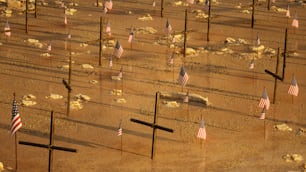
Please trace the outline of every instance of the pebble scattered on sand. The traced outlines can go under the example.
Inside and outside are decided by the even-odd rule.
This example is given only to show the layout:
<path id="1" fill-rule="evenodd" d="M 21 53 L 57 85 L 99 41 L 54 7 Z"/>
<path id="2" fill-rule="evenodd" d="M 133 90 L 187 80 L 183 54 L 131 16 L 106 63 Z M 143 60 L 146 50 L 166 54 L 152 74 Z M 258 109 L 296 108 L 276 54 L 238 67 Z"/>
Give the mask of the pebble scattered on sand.
<path id="1" fill-rule="evenodd" d="M 43 44 L 38 41 L 40 40 L 30 38 L 26 40 L 28 43 L 36 47 L 41 48 L 43 47 Z"/>
<path id="2" fill-rule="evenodd" d="M 122 94 L 122 90 L 117 89 L 113 89 L 112 91 L 111 89 L 111 95 L 121 96 Z"/>
<path id="3" fill-rule="evenodd" d="M 99 82 L 96 80 L 90 80 L 89 83 L 93 84 L 97 84 Z"/>
<path id="4" fill-rule="evenodd" d="M 138 28 L 134 28 L 134 30 L 136 33 L 147 34 L 153 34 L 157 32 L 157 30 L 152 27 L 140 27 Z"/>
<path id="5" fill-rule="evenodd" d="M 152 16 L 149 14 L 144 15 L 146 16 L 138 17 L 138 20 L 143 21 L 149 21 L 153 20 Z"/>
<path id="6" fill-rule="evenodd" d="M 37 104 L 38 103 L 32 100 L 37 98 L 35 97 L 37 96 L 35 96 L 31 94 L 27 94 L 29 95 L 24 95 L 22 99 L 21 105 L 26 106 L 32 106 Z"/>
<path id="7" fill-rule="evenodd" d="M 303 161 L 303 156 L 299 154 L 287 154 L 282 157 L 286 162 L 299 162 Z"/>
<path id="8" fill-rule="evenodd" d="M 94 68 L 92 65 L 88 64 L 83 64 L 81 65 L 83 69 L 86 69 L 93 70 Z"/>
<path id="9" fill-rule="evenodd" d="M 77 100 L 75 101 L 70 101 L 70 109 L 74 110 L 78 110 L 83 109 L 83 107 L 82 103 Z"/>
<path id="10" fill-rule="evenodd" d="M 78 11 L 75 9 L 71 8 L 67 8 L 65 12 L 67 15 L 73 15 Z"/>
<path id="11" fill-rule="evenodd" d="M 282 131 L 292 131 L 292 127 L 291 129 L 287 124 L 279 124 L 274 126 L 277 130 Z"/>
<path id="12" fill-rule="evenodd" d="M 175 101 L 163 101 L 163 104 L 165 104 L 165 106 L 171 108 L 175 108 L 181 106 Z"/>
<path id="13" fill-rule="evenodd" d="M 0 172 L 4 170 L 4 166 L 2 162 L 0 162 Z"/>
<path id="14" fill-rule="evenodd" d="M 126 100 L 123 98 L 118 98 L 114 100 L 118 103 L 126 103 Z"/>
<path id="15" fill-rule="evenodd" d="M 55 94 L 51 93 L 50 95 L 45 97 L 45 98 L 50 99 L 56 100 L 64 98 L 62 97 L 64 96 L 57 94 Z"/>
<path id="16" fill-rule="evenodd" d="M 89 96 L 82 94 L 78 94 L 74 96 L 74 99 L 78 101 L 90 101 L 91 98 Z"/>
<path id="17" fill-rule="evenodd" d="M 43 53 L 39 56 L 45 57 L 49 57 L 52 56 L 48 53 Z"/>

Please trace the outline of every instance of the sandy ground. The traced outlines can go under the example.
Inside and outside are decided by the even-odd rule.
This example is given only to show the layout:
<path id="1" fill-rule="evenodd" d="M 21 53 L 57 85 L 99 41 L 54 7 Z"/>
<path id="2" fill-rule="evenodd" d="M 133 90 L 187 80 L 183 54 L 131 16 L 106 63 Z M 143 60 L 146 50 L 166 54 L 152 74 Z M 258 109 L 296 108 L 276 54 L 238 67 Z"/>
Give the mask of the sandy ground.
<path id="1" fill-rule="evenodd" d="M 11 25 L 12 36 L 8 39 L 1 33 L 0 58 L 0 106 L 3 111 L 0 114 L 0 160 L 4 165 L 4 171 L 15 171 L 15 139 L 10 136 L 11 106 L 14 91 L 23 123 L 23 127 L 18 132 L 18 140 L 35 142 L 45 144 L 49 144 L 50 111 L 53 110 L 55 115 L 55 134 L 54 145 L 75 148 L 77 153 L 54 151 L 53 171 L 77 172 L 92 171 L 251 171 L 303 171 L 306 157 L 306 133 L 298 131 L 306 128 L 305 107 L 306 97 L 304 93 L 306 85 L 305 73 L 306 65 L 306 9 L 301 3 L 276 0 L 275 7 L 285 9 L 289 3 L 292 17 L 297 12 L 300 26 L 297 30 L 290 27 L 293 17 L 287 19 L 284 12 L 279 12 L 272 9 L 268 11 L 264 2 L 256 4 L 254 29 L 251 29 L 251 14 L 247 14 L 245 10 L 251 11 L 250 6 L 251 2 L 234 0 L 232 1 L 220 0 L 212 2 L 212 15 L 210 35 L 210 41 L 206 42 L 207 20 L 196 18 L 197 13 L 192 10 L 203 10 L 204 4 L 199 4 L 188 7 L 180 5 L 176 6 L 174 1 L 165 1 L 164 17 L 160 18 L 160 0 L 153 9 L 151 0 L 143 0 L 113 1 L 113 8 L 107 15 L 102 13 L 102 7 L 94 7 L 94 0 L 75 1 L 79 6 L 67 6 L 78 11 L 73 15 L 68 15 L 68 25 L 64 26 L 63 8 L 51 1 L 46 1 L 48 5 L 38 5 L 38 17 L 34 18 L 33 14 L 29 15 L 28 34 L 25 34 L 25 15 L 15 10 L 10 18 L 2 14 L 0 27 L 4 28 L 7 19 Z M 176 80 L 183 64 L 190 78 L 183 91 L 207 97 L 212 106 L 207 107 L 195 102 L 185 104 L 180 100 L 176 100 L 180 106 L 175 108 L 166 107 L 161 99 L 158 116 L 158 124 L 173 129 L 174 133 L 157 130 L 155 160 L 150 160 L 152 128 L 130 122 L 130 117 L 149 122 L 153 122 L 155 95 L 156 91 L 179 92 L 183 90 Z M 272 105 L 273 97 L 274 79 L 265 73 L 265 69 L 275 72 L 276 54 L 251 52 L 250 47 L 255 45 L 257 32 L 260 37 L 261 45 L 283 52 L 286 26 L 288 29 L 288 54 L 284 82 L 278 81 L 276 101 Z M 48 171 L 48 153 L 46 149 L 18 145 L 18 172 L 33 172 Z M 184 9 L 188 8 L 188 32 L 187 47 L 196 50 L 196 54 L 188 55 L 176 54 L 174 58 L 174 66 L 168 65 L 167 60 L 174 50 L 167 45 L 164 31 L 167 18 L 176 34 L 182 34 L 184 29 Z M 113 67 L 109 68 L 108 58 L 114 52 L 112 47 L 103 48 L 102 66 L 98 65 L 99 49 L 99 18 L 102 14 L 104 20 L 104 29 L 108 20 L 111 24 L 112 40 L 119 40 L 124 50 L 121 59 L 113 58 Z M 79 110 L 71 110 L 70 115 L 66 117 L 67 92 L 61 79 L 68 79 L 68 70 L 61 67 L 68 64 L 69 52 L 64 46 L 68 33 L 71 33 L 71 44 L 72 56 L 71 97 L 80 94 L 89 96 L 91 100 L 82 102 L 83 108 Z M 259 120 L 261 109 L 257 106 L 264 87 L 266 87 L 271 101 L 271 107 L 266 113 L 266 120 Z M 131 25 L 135 28 L 152 27 L 157 33 L 147 33 L 135 32 L 135 39 L 132 49 L 127 41 Z M 292 98 L 287 92 L 293 73 L 297 80 L 300 91 L 299 96 Z M 196 138 L 201 117 L 205 121 L 207 139 L 202 141 Z M 32 106 L 21 105 L 23 95 L 35 95 L 37 104 Z M 285 162 L 283 155 L 300 154 L 304 160 Z M 293 131 L 280 131 L 274 128 L 279 124 L 287 124 Z M 110 78 L 118 73 L 123 66 L 123 81 L 117 81 Z M 41 48 L 27 42 L 28 38 L 37 39 L 43 44 Z M 241 39 L 246 43 L 223 43 L 228 36 L 236 40 Z M 51 57 L 42 56 L 47 50 L 47 45 L 50 41 L 52 46 Z M 55 100 L 45 98 L 51 94 L 63 95 L 63 99 Z M 118 138 L 117 131 L 120 120 L 122 120 L 123 136 Z M 119 96 L 110 94 L 113 89 L 123 90 L 123 94 Z M 153 19 L 145 22 L 137 19 L 150 14 Z M 255 68 L 250 71 L 249 66 L 251 58 L 255 58 Z M 81 64 L 91 64 L 93 69 L 83 69 Z M 183 41 L 176 43 L 176 51 L 182 48 Z M 127 103 L 116 103 L 117 98 L 124 98 Z M 1 3 L 1 9 L 5 9 L 5 4 Z M 283 61 L 281 57 L 279 75 Z M 89 83 L 96 79 L 97 84 Z"/>

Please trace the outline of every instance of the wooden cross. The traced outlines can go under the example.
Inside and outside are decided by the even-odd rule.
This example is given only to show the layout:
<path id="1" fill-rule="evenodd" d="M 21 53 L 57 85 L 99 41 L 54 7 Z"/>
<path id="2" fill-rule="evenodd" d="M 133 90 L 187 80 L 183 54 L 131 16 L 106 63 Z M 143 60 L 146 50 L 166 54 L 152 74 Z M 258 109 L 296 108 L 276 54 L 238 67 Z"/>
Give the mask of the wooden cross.
<path id="1" fill-rule="evenodd" d="M 173 133 L 174 132 L 173 129 L 167 128 L 156 124 L 157 122 L 157 118 L 158 108 L 159 102 L 160 92 L 156 92 L 155 106 L 154 121 L 155 122 L 151 123 L 135 119 L 131 118 L 130 121 L 144 125 L 148 126 L 152 128 L 153 128 L 152 143 L 151 155 L 151 159 L 155 158 L 154 157 L 154 146 L 156 134 L 156 129 L 158 129 Z"/>
<path id="2" fill-rule="evenodd" d="M 68 79 L 68 84 L 67 81 L 63 79 L 62 82 L 65 86 L 67 90 L 68 93 L 67 98 L 67 110 L 66 115 L 69 116 L 70 108 L 70 94 L 72 90 L 71 85 L 71 76 L 72 68 L 71 70 L 72 66 L 72 57 L 71 48 L 71 44 L 70 42 L 70 47 L 69 60 L 69 64 Z"/>
<path id="3" fill-rule="evenodd" d="M 49 143 L 48 145 L 44 144 L 35 143 L 23 141 L 19 141 L 19 145 L 20 144 L 31 146 L 39 147 L 43 148 L 47 148 L 49 151 L 49 159 L 48 168 L 48 172 L 51 172 L 52 170 L 53 152 L 53 150 L 58 150 L 62 151 L 75 152 L 76 154 L 77 150 L 76 149 L 63 147 L 58 146 L 54 146 L 53 143 L 54 134 L 53 115 L 53 111 L 51 111 L 51 115 L 50 130 L 50 138 Z"/>
<path id="4" fill-rule="evenodd" d="M 286 63 L 286 53 L 287 49 L 286 51 L 287 43 L 287 29 L 286 27 L 285 36 L 284 50 L 283 57 L 283 63 L 282 76 L 277 75 L 278 71 L 279 57 L 279 49 L 278 47 L 278 52 L 276 66 L 276 72 L 274 73 L 266 69 L 265 68 L 265 72 L 275 78 L 274 86 L 273 103 L 274 105 L 275 101 L 276 93 L 277 86 L 276 88 L 277 83 L 277 79 L 281 81 L 285 80 L 284 79 Z"/>

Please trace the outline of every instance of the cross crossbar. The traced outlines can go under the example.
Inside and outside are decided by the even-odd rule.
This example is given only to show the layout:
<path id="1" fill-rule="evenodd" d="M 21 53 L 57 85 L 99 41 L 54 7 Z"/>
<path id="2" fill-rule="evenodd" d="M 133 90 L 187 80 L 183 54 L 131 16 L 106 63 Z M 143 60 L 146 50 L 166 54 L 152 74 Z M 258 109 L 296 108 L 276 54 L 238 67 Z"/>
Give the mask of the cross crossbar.
<path id="1" fill-rule="evenodd" d="M 156 124 L 143 121 L 131 118 L 130 121 L 141 124 L 148 126 L 152 128 L 156 128 L 162 130 L 173 133 L 173 129 L 168 128 L 161 126 L 160 126 Z"/>
<path id="2" fill-rule="evenodd" d="M 279 80 L 283 81 L 283 78 L 270 71 L 266 69 L 265 68 L 265 72 L 275 78 Z"/>

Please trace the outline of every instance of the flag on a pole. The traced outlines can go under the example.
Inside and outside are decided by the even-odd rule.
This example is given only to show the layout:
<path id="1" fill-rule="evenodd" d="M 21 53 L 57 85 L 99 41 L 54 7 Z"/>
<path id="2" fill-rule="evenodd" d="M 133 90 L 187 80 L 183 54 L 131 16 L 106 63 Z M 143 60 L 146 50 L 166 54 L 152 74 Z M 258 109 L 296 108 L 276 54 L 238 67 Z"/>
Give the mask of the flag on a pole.
<path id="1" fill-rule="evenodd" d="M 107 36 L 111 36 L 111 30 L 110 23 L 109 20 L 106 26 L 106 33 L 109 35 Z"/>
<path id="2" fill-rule="evenodd" d="M 107 10 L 111 10 L 113 5 L 112 0 L 107 0 L 105 3 L 105 8 L 106 6 Z"/>
<path id="3" fill-rule="evenodd" d="M 4 32 L 5 36 L 10 37 L 11 35 L 11 31 L 10 26 L 8 22 L 7 20 L 4 28 Z"/>
<path id="4" fill-rule="evenodd" d="M 48 51 L 51 51 L 52 47 L 51 48 L 51 43 L 49 41 L 47 48 Z"/>
<path id="5" fill-rule="evenodd" d="M 122 120 L 120 120 L 118 131 L 118 136 L 122 136 L 123 132 L 122 134 Z"/>
<path id="6" fill-rule="evenodd" d="M 288 92 L 289 95 L 298 96 L 299 88 L 297 82 L 295 78 L 295 76 L 293 76 L 293 79 L 292 77 L 291 83 L 289 87 Z"/>
<path id="7" fill-rule="evenodd" d="M 295 11 L 295 16 L 292 22 L 292 27 L 297 28 L 299 27 L 299 22 L 298 21 L 297 14 Z"/>
<path id="8" fill-rule="evenodd" d="M 13 136 L 22 126 L 21 118 L 18 110 L 17 103 L 15 99 L 15 96 L 13 101 L 12 108 L 12 114 L 11 129 L 11 135 Z"/>
<path id="9" fill-rule="evenodd" d="M 174 63 L 174 52 L 173 52 L 170 57 L 168 61 L 168 65 L 173 65 Z"/>
<path id="10" fill-rule="evenodd" d="M 286 11 L 286 17 L 290 18 L 291 16 L 290 15 L 290 11 L 289 6 L 288 4 Z"/>
<path id="11" fill-rule="evenodd" d="M 187 3 L 192 4 L 194 4 L 194 0 L 187 0 Z"/>
<path id="12" fill-rule="evenodd" d="M 109 61 L 109 66 L 111 69 L 113 65 L 112 60 L 112 56 L 110 56 Z"/>
<path id="13" fill-rule="evenodd" d="M 108 11 L 106 6 L 104 4 L 103 9 L 104 14 L 106 14 Z"/>
<path id="14" fill-rule="evenodd" d="M 189 79 L 189 77 L 183 66 L 182 66 L 180 70 L 179 77 L 178 78 L 178 82 L 181 86 L 185 86 L 186 84 Z"/>
<path id="15" fill-rule="evenodd" d="M 134 36 L 134 32 L 132 27 L 131 30 L 129 34 L 128 41 L 130 43 L 132 43 Z"/>
<path id="16" fill-rule="evenodd" d="M 259 46 L 260 45 L 260 41 L 259 34 L 257 32 L 256 41 L 256 45 Z"/>
<path id="17" fill-rule="evenodd" d="M 171 30 L 172 32 L 172 27 L 169 22 L 167 18 L 165 31 L 166 35 L 170 34 Z"/>
<path id="18" fill-rule="evenodd" d="M 117 41 L 114 49 L 114 53 L 113 53 L 115 57 L 120 58 L 124 50 L 123 49 L 118 40 Z"/>
<path id="19" fill-rule="evenodd" d="M 207 12 L 208 12 L 209 8 L 209 5 L 210 1 L 208 0 L 205 1 L 204 11 Z"/>
<path id="20" fill-rule="evenodd" d="M 156 6 L 156 2 L 157 1 L 153 0 L 153 2 L 152 6 L 155 7 Z"/>
<path id="21" fill-rule="evenodd" d="M 265 108 L 264 107 L 268 110 L 270 105 L 270 101 L 265 87 L 262 94 L 262 98 L 261 96 L 259 104 L 258 106 L 261 108 Z"/>
<path id="22" fill-rule="evenodd" d="M 206 137 L 206 131 L 204 123 L 204 122 L 203 118 L 200 122 L 200 127 L 197 134 L 197 138 L 204 139 L 205 141 Z"/>

